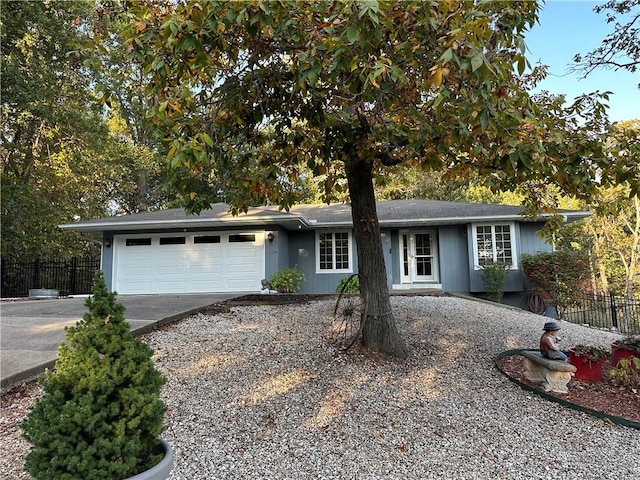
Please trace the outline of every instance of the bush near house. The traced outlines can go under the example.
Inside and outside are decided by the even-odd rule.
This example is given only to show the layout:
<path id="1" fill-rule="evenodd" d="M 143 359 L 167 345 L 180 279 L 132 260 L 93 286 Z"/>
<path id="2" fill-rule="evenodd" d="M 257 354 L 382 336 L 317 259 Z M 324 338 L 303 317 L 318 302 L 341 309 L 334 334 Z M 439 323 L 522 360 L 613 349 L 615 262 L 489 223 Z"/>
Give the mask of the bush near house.
<path id="1" fill-rule="evenodd" d="M 272 287 L 280 293 L 295 293 L 299 291 L 305 279 L 303 272 L 297 267 L 287 267 L 289 268 L 281 269 L 272 275 L 269 281 Z"/>
<path id="2" fill-rule="evenodd" d="M 539 252 L 535 254 L 525 254 L 521 256 L 521 264 L 524 272 L 529 279 L 533 290 L 544 298 L 546 302 L 556 307 L 559 311 L 575 303 L 575 295 L 581 292 L 589 291 L 590 267 L 588 259 L 581 251 L 555 251 L 553 252 Z"/>
<path id="3" fill-rule="evenodd" d="M 504 291 L 504 283 L 509 273 L 509 264 L 498 262 L 492 263 L 486 263 L 480 266 L 482 272 L 482 276 L 489 298 L 493 301 L 500 303 L 503 297 Z"/>
<path id="4" fill-rule="evenodd" d="M 336 293 L 341 293 L 344 288 L 344 293 L 357 293 L 360 291 L 359 278 L 356 274 L 351 276 L 342 278 L 338 284 L 336 288 Z"/>

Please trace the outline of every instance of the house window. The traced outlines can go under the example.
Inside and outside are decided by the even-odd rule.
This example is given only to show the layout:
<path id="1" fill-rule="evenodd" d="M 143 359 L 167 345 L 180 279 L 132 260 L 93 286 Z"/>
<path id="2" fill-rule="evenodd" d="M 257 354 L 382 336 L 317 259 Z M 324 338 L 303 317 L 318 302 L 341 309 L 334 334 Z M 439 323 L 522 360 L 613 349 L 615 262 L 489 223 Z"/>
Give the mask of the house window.
<path id="1" fill-rule="evenodd" d="M 515 246 L 513 240 L 514 224 L 486 224 L 486 225 L 473 225 L 474 239 L 474 263 L 476 270 L 488 263 L 501 263 L 510 265 L 512 269 L 517 268 L 515 250 Z"/>
<path id="2" fill-rule="evenodd" d="M 351 247 L 351 232 L 318 232 L 316 238 L 316 247 L 317 269 L 317 273 L 352 272 Z"/>

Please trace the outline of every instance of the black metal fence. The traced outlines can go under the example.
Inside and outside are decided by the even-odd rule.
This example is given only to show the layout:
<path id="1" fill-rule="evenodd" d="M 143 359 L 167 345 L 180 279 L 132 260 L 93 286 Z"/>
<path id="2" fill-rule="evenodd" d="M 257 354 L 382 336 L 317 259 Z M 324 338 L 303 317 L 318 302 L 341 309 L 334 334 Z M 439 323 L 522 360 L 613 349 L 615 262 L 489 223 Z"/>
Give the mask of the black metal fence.
<path id="1" fill-rule="evenodd" d="M 572 323 L 583 324 L 598 328 L 610 329 L 614 328 L 624 334 L 633 334 L 640 333 L 640 297 L 636 296 L 630 299 L 623 296 L 617 296 L 612 293 L 589 293 L 572 297 L 572 305 L 559 309 L 558 315 L 561 319 Z"/>
<path id="2" fill-rule="evenodd" d="M 90 293 L 96 271 L 100 268 L 100 258 L 89 258 L 81 259 L 74 257 L 70 259 L 50 260 L 36 260 L 28 262 L 20 262 L 2 259 L 1 266 L 1 276 L 2 288 L 0 293 L 2 298 L 28 297 L 30 289 L 51 289 L 58 290 L 61 296 Z"/>

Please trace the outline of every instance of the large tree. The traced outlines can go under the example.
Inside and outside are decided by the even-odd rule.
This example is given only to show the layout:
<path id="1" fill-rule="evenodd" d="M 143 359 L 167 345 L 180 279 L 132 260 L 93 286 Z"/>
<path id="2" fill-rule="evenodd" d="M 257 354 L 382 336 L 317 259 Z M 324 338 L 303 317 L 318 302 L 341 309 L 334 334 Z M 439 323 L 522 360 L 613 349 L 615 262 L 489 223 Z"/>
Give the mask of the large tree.
<path id="1" fill-rule="evenodd" d="M 279 1 L 229 2 L 181 2 L 170 7 L 156 2 L 138 2 L 129 9 L 131 58 L 154 77 L 148 89 L 157 101 L 149 113 L 167 147 L 172 189 L 181 192 L 192 212 L 207 208 L 214 197 L 207 193 L 212 172 L 226 172 L 228 199 L 237 213 L 256 200 L 276 202 L 286 209 L 294 199 L 282 186 L 298 178 L 303 166 L 324 179 L 324 200 L 329 202 L 348 189 L 352 212 L 362 293 L 369 308 L 362 335 L 365 346 L 403 358 L 408 352 L 391 312 L 374 192 L 374 179 L 391 166 L 420 167 L 424 173 L 446 170 L 448 178 L 464 178 L 476 173 L 494 190 L 528 186 L 527 210 L 533 214 L 543 202 L 540 192 L 546 183 L 556 184 L 560 190 L 583 194 L 593 187 L 601 151 L 599 133 L 605 127 L 604 110 L 595 97 L 583 97 L 565 110 L 561 101 L 533 102 L 526 91 L 533 77 L 520 77 L 528 66 L 523 35 L 537 20 L 538 2 L 484 1 L 362 1 L 297 2 Z"/>
<path id="2" fill-rule="evenodd" d="M 75 215 L 89 217 L 107 212 L 92 195 L 96 170 L 82 160 L 92 158 L 91 153 L 102 149 L 107 131 L 102 120 L 98 99 L 91 91 L 91 77 L 82 66 L 83 58 L 73 54 L 86 35 L 81 22 L 93 9 L 92 2 L 4 2 L 0 10 L 2 53 L 0 152 L 2 160 L 2 256 L 24 259 L 40 256 L 88 253 L 91 248 L 79 241 L 77 234 L 59 231 L 56 224 L 73 220 Z"/>
<path id="3" fill-rule="evenodd" d="M 123 110 L 113 108 L 105 118 L 105 109 L 94 89 L 101 83 L 122 78 L 116 68 L 101 71 L 99 77 L 88 67 L 94 63 L 95 51 L 84 47 L 99 38 L 113 38 L 104 27 L 109 26 L 107 10 L 93 0 L 71 2 L 28 1 L 20 2 L 4 2 L 0 10 L 2 51 L 0 154 L 2 160 L 1 229 L 3 258 L 23 260 L 97 254 L 100 241 L 88 239 L 76 232 L 61 231 L 56 225 L 80 219 L 95 218 L 117 212 L 134 212 L 149 206 L 158 207 L 167 196 L 160 193 L 162 172 L 158 153 L 152 142 L 143 142 L 144 114 L 125 125 Z M 136 130 L 132 132 L 129 125 L 135 125 Z M 120 65 L 124 61 L 121 50 Z"/>
<path id="4" fill-rule="evenodd" d="M 640 0 L 610 0 L 593 8 L 595 13 L 605 13 L 606 23 L 613 25 L 613 31 L 603 39 L 601 45 L 585 54 L 576 54 L 574 58 L 575 63 L 574 70 L 580 71 L 585 77 L 595 70 L 601 68 L 617 70 L 622 69 L 634 73 L 640 65 Z"/>

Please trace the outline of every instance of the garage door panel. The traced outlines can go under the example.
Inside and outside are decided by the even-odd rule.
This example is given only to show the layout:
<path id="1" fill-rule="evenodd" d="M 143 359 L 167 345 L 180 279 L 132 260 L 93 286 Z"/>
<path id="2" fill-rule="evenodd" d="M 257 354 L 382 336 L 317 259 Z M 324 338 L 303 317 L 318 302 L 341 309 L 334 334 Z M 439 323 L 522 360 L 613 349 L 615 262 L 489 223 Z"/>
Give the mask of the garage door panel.
<path id="1" fill-rule="evenodd" d="M 181 293 L 186 291 L 187 284 L 185 280 L 163 279 L 159 279 L 157 283 L 157 291 L 160 293 Z"/>
<path id="2" fill-rule="evenodd" d="M 153 248 L 150 244 L 150 239 L 137 239 L 143 241 L 142 245 L 135 242 L 127 242 L 123 240 L 113 243 L 118 246 L 118 253 L 117 257 L 119 260 L 117 269 L 118 279 L 115 290 L 119 293 L 148 293 L 153 289 L 152 281 L 155 275 L 154 266 L 156 262 L 156 256 Z M 122 268 L 123 264 L 127 268 Z"/>
<path id="3" fill-rule="evenodd" d="M 122 277 L 122 282 L 118 290 L 120 293 L 133 292 L 147 292 L 151 290 L 152 286 L 152 279 L 154 274 L 152 264 L 148 262 L 143 264 L 135 262 L 128 263 L 128 265 L 124 275 Z"/>
<path id="4" fill-rule="evenodd" d="M 120 293 L 179 293 L 204 292 L 258 291 L 264 274 L 264 232 L 238 233 L 207 232 L 202 234 L 186 235 L 173 239 L 167 234 L 116 238 L 114 242 L 119 249 L 114 259 L 115 284 Z"/>

